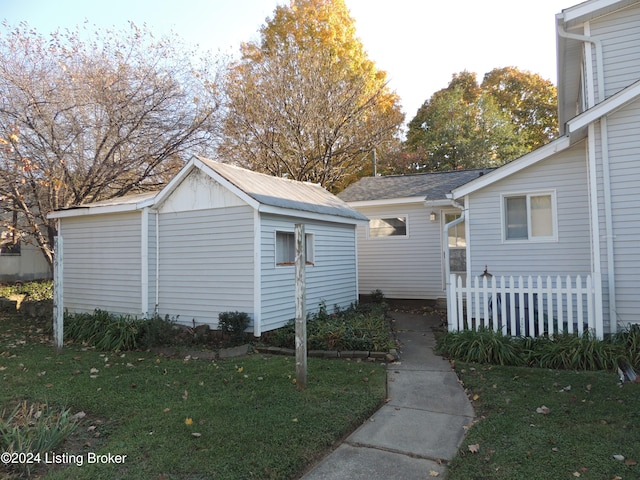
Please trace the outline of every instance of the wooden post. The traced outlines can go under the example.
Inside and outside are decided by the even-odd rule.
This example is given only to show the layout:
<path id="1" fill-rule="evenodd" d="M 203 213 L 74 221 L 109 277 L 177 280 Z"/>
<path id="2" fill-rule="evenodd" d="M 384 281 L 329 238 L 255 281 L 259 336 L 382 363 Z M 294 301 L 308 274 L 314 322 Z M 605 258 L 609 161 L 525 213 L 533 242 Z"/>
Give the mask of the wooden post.
<path id="1" fill-rule="evenodd" d="M 63 238 L 59 235 L 54 238 L 54 291 L 53 314 L 53 327 L 54 345 L 57 351 L 62 350 L 63 344 L 63 321 L 64 317 L 63 296 Z"/>
<path id="2" fill-rule="evenodd" d="M 305 300 L 306 294 L 306 282 L 305 275 L 306 263 L 305 240 L 305 231 L 304 224 L 295 224 L 295 302 L 296 306 L 295 329 L 296 363 L 296 385 L 299 390 L 305 390 L 307 381 L 307 347 L 306 314 Z"/>

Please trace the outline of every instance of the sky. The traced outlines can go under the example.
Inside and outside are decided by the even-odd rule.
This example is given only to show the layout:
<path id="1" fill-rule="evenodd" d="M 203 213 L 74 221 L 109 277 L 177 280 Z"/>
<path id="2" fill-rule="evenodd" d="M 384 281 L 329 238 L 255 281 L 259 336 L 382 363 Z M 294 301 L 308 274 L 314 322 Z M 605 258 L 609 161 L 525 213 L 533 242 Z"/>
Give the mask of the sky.
<path id="1" fill-rule="evenodd" d="M 580 2 L 573 0 L 344 0 L 355 22 L 356 32 L 369 56 L 379 69 L 386 71 L 390 88 L 399 95 L 408 122 L 414 117 L 419 107 L 436 91 L 446 87 L 454 74 L 465 70 L 476 73 L 479 80 L 488 72 L 496 68 L 511 66 L 535 73 L 556 84 L 556 59 L 555 14 Z M 58 29 L 72 28 L 85 22 L 102 28 L 125 27 L 129 20 L 139 25 L 146 24 L 153 33 L 160 35 L 172 30 L 190 44 L 197 45 L 204 51 L 236 54 L 242 41 L 258 40 L 258 30 L 272 14 L 277 5 L 288 4 L 286 0 L 0 0 L 0 18 L 12 25 L 25 21 L 40 33 L 45 35 Z"/>

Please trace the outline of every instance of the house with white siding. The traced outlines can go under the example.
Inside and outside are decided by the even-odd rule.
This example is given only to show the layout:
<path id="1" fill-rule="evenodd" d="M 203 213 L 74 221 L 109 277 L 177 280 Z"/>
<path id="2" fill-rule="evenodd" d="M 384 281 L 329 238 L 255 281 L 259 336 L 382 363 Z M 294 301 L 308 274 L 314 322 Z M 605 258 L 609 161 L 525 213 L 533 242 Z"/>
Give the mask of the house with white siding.
<path id="1" fill-rule="evenodd" d="M 640 0 L 591 0 L 564 10 L 556 16 L 558 75 L 558 100 L 560 135 L 555 141 L 479 178 L 453 189 L 449 198 L 461 205 L 466 239 L 466 278 L 475 280 L 486 271 L 494 277 L 538 278 L 565 279 L 589 278 L 593 280 L 594 305 L 597 319 L 593 325 L 598 336 L 640 322 L 640 243 L 637 238 L 640 231 Z M 559 312 L 549 308 L 549 317 L 561 317 L 584 306 L 574 295 Z M 474 307 L 467 305 L 468 321 L 483 318 L 484 305 L 480 302 Z M 546 311 L 547 305 L 540 297 L 540 311 Z M 452 296 L 453 308 L 461 311 Z M 471 295 L 471 282 L 465 293 Z"/>
<path id="2" fill-rule="evenodd" d="M 306 243 L 306 304 L 310 313 L 321 305 L 347 307 L 357 300 L 356 226 L 368 222 L 366 218 L 320 186 L 270 176 L 194 156 L 160 192 L 123 197 L 53 212 L 48 217 L 58 219 L 58 235 L 62 240 L 62 274 L 64 308 L 70 312 L 91 312 L 97 308 L 114 313 L 146 316 L 156 313 L 178 318 L 178 323 L 190 325 L 208 324 L 215 329 L 220 312 L 239 311 L 250 314 L 254 335 L 282 326 L 295 316 L 294 226 L 304 224 Z"/>
<path id="3" fill-rule="evenodd" d="M 446 274 L 450 271 L 464 275 L 466 271 L 466 244 L 464 226 L 450 228 L 446 235 L 442 234 L 444 225 L 460 217 L 461 213 L 455 204 L 446 196 L 452 189 L 488 173 L 492 169 L 479 169 L 417 174 L 364 177 L 341 192 L 337 195 L 352 207 L 370 219 L 370 223 L 357 226 L 358 244 L 358 266 L 360 295 L 367 295 L 378 289 L 389 299 L 408 300 L 437 300 L 446 298 Z M 449 246 L 448 262 L 444 260 L 445 244 Z"/>

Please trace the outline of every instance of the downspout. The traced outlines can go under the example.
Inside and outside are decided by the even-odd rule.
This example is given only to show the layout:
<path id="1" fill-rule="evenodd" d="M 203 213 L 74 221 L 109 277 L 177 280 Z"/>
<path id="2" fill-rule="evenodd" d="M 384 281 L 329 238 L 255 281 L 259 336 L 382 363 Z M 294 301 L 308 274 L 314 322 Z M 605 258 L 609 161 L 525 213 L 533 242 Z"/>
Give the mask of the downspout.
<path id="1" fill-rule="evenodd" d="M 254 253 L 253 257 L 254 261 L 253 282 L 253 308 L 254 312 L 253 319 L 253 333 L 254 337 L 260 337 L 262 332 L 262 270 L 261 266 L 262 258 L 262 242 L 261 215 L 259 209 L 255 208 L 253 217 L 254 227 L 254 240 L 253 247 Z"/>
<path id="2" fill-rule="evenodd" d="M 160 244 L 159 240 L 160 236 L 159 231 L 159 221 L 160 219 L 158 210 L 155 210 L 156 221 L 155 222 L 155 247 L 156 253 L 155 284 L 155 312 L 158 313 L 159 303 L 159 288 L 160 272 L 159 274 L 160 266 Z"/>
<path id="3" fill-rule="evenodd" d="M 607 275 L 609 314 L 609 327 L 611 334 L 616 332 L 616 295 L 615 268 L 613 238 L 612 206 L 608 140 L 608 126 L 607 119 L 603 116 L 600 120 L 601 149 L 603 176 L 603 200 L 605 223 L 605 244 L 607 255 Z M 589 168 L 592 173 L 590 177 L 591 201 L 591 208 L 596 217 L 592 221 L 592 233 L 594 273 L 601 275 L 600 235 L 596 169 L 597 165 L 595 142 L 595 125 L 589 124 Z M 565 31 L 562 25 L 558 25 L 558 34 L 562 37 L 584 42 L 595 46 L 598 89 L 598 102 L 604 101 L 605 96 L 604 64 L 602 43 L 600 39 L 590 36 L 590 25 L 587 21 L 584 26 L 586 35 L 571 34 Z M 594 97 L 592 62 L 588 61 L 589 100 L 586 108 L 592 108 L 596 103 Z M 590 45 L 585 45 L 585 54 L 591 58 L 591 52 Z"/>
<path id="4" fill-rule="evenodd" d="M 451 228 L 465 221 L 466 217 L 466 208 L 451 198 L 452 205 L 461 210 L 461 216 L 449 223 L 444 225 L 443 231 L 444 239 L 443 237 L 444 251 L 445 275 L 446 294 L 448 318 L 449 318 L 449 314 L 452 310 L 450 303 L 451 299 L 450 298 L 450 252 L 448 242 L 450 228 Z M 451 328 L 447 329 L 451 332 Z"/>

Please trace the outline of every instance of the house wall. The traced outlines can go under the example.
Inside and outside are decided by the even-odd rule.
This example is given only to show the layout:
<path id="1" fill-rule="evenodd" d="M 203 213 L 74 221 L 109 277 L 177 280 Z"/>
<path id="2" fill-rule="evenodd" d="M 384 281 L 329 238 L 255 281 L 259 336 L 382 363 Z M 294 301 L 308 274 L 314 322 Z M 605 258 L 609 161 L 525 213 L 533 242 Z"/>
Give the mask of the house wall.
<path id="1" fill-rule="evenodd" d="M 640 197 L 639 193 L 640 179 L 640 99 L 611 114 L 607 120 L 608 128 L 608 151 L 610 166 L 612 213 L 615 277 L 616 281 L 616 320 L 623 325 L 640 322 L 640 297 L 638 293 L 640 262 L 640 244 L 638 240 L 640 233 Z"/>
<path id="2" fill-rule="evenodd" d="M 4 254 L 0 253 L 0 282 L 9 282 L 39 280 L 53 278 L 49 265 L 41 251 L 37 246 L 22 241 L 20 254 Z"/>
<path id="3" fill-rule="evenodd" d="M 216 329 L 219 313 L 229 311 L 240 311 L 253 315 L 253 281 L 254 269 L 253 246 L 254 218 L 253 209 L 207 175 L 196 169 L 176 188 L 159 209 L 159 274 L 157 311 L 162 316 L 168 315 L 177 318 L 177 323 L 189 325 L 208 324 Z"/>
<path id="4" fill-rule="evenodd" d="M 628 86 L 640 78 L 640 6 L 636 4 L 596 19 L 589 23 L 590 35 L 602 40 L 605 80 L 605 96 L 608 97 Z M 596 92 L 597 90 L 597 75 L 596 77 Z M 595 62 L 595 55 L 592 60 Z M 594 72 L 596 67 L 594 62 Z"/>
<path id="5" fill-rule="evenodd" d="M 330 313 L 335 305 L 344 308 L 357 301 L 357 289 L 355 229 L 354 225 L 335 224 L 305 219 L 300 219 L 263 214 L 261 224 L 261 288 L 262 310 L 262 330 L 267 331 L 282 326 L 295 317 L 295 265 L 277 266 L 275 256 L 275 243 L 276 231 L 293 232 L 296 223 L 305 223 L 305 234 L 312 234 L 314 241 L 314 266 L 306 266 L 306 304 L 307 312 L 317 312 L 319 306 L 323 301 Z"/>
<path id="6" fill-rule="evenodd" d="M 366 295 L 379 288 L 387 298 L 406 299 L 436 299 L 445 297 L 443 278 L 440 209 L 435 209 L 438 213 L 438 221 L 430 222 L 429 215 L 432 210 L 421 203 L 374 206 L 357 206 L 356 210 L 370 218 L 407 216 L 408 233 L 406 237 L 395 236 L 374 238 L 369 238 L 367 225 L 357 226 L 358 249 L 359 294 Z"/>
<path id="7" fill-rule="evenodd" d="M 64 308 L 73 313 L 92 312 L 97 308 L 115 313 L 137 315 L 141 315 L 141 211 L 126 213 L 62 218 L 60 232 L 63 238 L 64 258 L 63 274 Z"/>
<path id="8" fill-rule="evenodd" d="M 466 200 L 468 208 L 467 217 L 469 235 L 467 254 L 468 275 L 472 278 L 482 274 L 486 266 L 491 274 L 500 276 L 521 275 L 585 275 L 591 272 L 591 257 L 589 223 L 589 206 L 585 143 L 584 141 L 531 167 L 492 184 L 470 195 Z M 557 210 L 557 241 L 516 243 L 503 241 L 502 224 L 502 194 L 555 190 Z"/>

